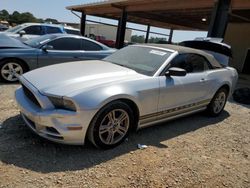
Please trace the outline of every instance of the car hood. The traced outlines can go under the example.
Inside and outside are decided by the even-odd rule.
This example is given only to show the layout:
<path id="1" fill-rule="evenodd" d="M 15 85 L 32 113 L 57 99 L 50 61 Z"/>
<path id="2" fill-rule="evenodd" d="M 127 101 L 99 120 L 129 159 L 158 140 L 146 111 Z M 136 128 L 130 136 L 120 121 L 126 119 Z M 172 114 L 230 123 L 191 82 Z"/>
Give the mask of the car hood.
<path id="1" fill-rule="evenodd" d="M 47 94 L 61 96 L 65 96 L 70 94 L 79 90 L 83 90 L 88 89 L 106 84 L 113 83 L 126 80 L 135 79 L 144 76 L 130 69 L 117 65 L 108 62 L 97 60 L 91 61 L 81 61 L 66 63 L 61 63 L 63 64 L 49 66 L 31 71 L 23 75 L 22 77 L 32 84 L 36 88 L 43 94 Z"/>
<path id="2" fill-rule="evenodd" d="M 24 44 L 20 41 L 9 36 L 4 33 L 0 33 L 0 49 L 16 48 L 29 48 L 28 46 Z"/>

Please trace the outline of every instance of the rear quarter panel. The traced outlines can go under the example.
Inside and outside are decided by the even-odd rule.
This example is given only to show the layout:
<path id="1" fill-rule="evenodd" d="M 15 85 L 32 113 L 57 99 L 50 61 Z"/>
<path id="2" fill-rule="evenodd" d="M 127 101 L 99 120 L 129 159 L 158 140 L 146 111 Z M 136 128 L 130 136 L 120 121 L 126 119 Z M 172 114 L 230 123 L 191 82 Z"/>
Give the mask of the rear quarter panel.
<path id="1" fill-rule="evenodd" d="M 225 67 L 225 68 L 218 69 L 214 69 L 210 71 L 207 72 L 207 79 L 210 80 L 211 84 L 211 86 L 208 92 L 209 96 L 209 98 L 212 98 L 214 95 L 218 90 L 218 89 L 224 85 L 228 85 L 230 89 L 229 94 L 230 96 L 234 90 L 236 84 L 238 79 L 238 75 L 236 70 L 233 68 L 229 67 Z"/>

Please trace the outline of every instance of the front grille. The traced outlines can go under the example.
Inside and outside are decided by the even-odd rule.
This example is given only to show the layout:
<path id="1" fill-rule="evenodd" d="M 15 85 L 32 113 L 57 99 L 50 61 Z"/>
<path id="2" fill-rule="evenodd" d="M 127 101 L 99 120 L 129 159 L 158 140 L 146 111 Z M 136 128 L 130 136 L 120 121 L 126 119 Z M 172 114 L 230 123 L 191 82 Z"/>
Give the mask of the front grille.
<path id="1" fill-rule="evenodd" d="M 38 101 L 34 95 L 26 86 L 22 84 L 22 87 L 25 94 L 28 99 L 29 97 L 30 101 L 31 101 L 36 105 L 39 107 L 41 107 Z"/>

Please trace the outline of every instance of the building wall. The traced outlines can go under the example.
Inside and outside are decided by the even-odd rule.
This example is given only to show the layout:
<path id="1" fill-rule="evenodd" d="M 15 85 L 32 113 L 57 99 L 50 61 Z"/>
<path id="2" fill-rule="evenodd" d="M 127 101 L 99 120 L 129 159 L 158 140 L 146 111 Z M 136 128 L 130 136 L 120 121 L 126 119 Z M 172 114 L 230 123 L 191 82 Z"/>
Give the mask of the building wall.
<path id="1" fill-rule="evenodd" d="M 233 63 L 230 65 L 236 68 L 237 70 L 241 72 L 243 67 L 247 51 L 250 47 L 250 23 L 229 23 L 227 27 L 226 33 L 224 38 L 225 42 L 226 43 L 232 46 L 233 56 Z"/>
<path id="2" fill-rule="evenodd" d="M 105 39 L 112 40 L 116 40 L 116 37 L 117 27 L 113 26 L 97 24 L 86 24 L 85 31 L 85 35 L 90 36 L 88 35 L 93 34 L 97 36 L 103 36 L 107 38 Z M 129 42 L 131 41 L 131 38 L 132 30 L 128 29 L 126 31 L 125 40 Z"/>

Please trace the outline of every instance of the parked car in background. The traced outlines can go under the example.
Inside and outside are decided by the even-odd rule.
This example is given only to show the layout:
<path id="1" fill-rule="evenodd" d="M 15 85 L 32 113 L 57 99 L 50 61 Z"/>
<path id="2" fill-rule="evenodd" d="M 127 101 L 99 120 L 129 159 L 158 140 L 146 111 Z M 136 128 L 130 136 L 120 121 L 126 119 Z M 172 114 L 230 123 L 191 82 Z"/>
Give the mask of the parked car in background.
<path id="1" fill-rule="evenodd" d="M 194 40 L 180 42 L 179 45 L 197 49 L 203 50 L 210 54 L 212 54 L 218 62 L 224 66 L 228 66 L 232 60 L 233 57 L 232 54 L 231 46 L 225 43 L 223 43 L 223 39 L 221 38 L 197 38 Z"/>
<path id="2" fill-rule="evenodd" d="M 219 62 L 211 55 L 203 51 L 180 46 L 157 44 L 159 45 L 136 45 L 125 47 L 102 60 L 68 63 L 46 67 L 29 72 L 20 77 L 21 87 L 16 90 L 15 96 L 23 118 L 28 127 L 40 136 L 59 143 L 76 144 L 84 144 L 86 137 L 96 146 L 102 148 L 110 148 L 118 145 L 126 138 L 130 131 L 148 126 L 153 124 L 205 110 L 212 116 L 218 116 L 222 111 L 229 95 L 233 92 L 238 76 L 237 71 L 233 68 L 221 66 Z"/>
<path id="3" fill-rule="evenodd" d="M 72 27 L 66 26 L 62 27 L 64 28 L 64 33 L 70 34 L 77 35 L 81 36 L 80 30 Z"/>
<path id="4" fill-rule="evenodd" d="M 113 40 L 109 40 L 105 38 L 107 37 L 101 36 L 96 36 L 93 38 L 97 41 L 110 47 L 113 48 L 115 47 L 115 41 Z"/>
<path id="5" fill-rule="evenodd" d="M 47 34 L 60 33 L 66 33 L 79 35 L 79 30 L 71 27 L 65 27 L 61 25 L 52 24 L 38 23 L 23 23 L 25 24 L 18 25 L 7 30 L 4 33 L 9 36 L 13 37 L 19 40 L 24 41 L 33 38 L 43 35 Z"/>
<path id="6" fill-rule="evenodd" d="M 101 59 L 109 55 L 115 51 L 102 44 L 91 39 L 75 35 L 63 34 L 48 34 L 50 35 L 45 35 L 32 39 L 22 42 L 13 38 L 9 37 L 5 35 L 0 38 L 0 78 L 1 80 L 10 82 L 17 81 L 17 76 L 22 74 L 30 70 L 49 65 L 72 61 L 89 60 Z"/>
<path id="7" fill-rule="evenodd" d="M 3 31 L 7 30 L 9 27 L 7 25 L 1 24 L 0 25 L 0 32 Z"/>

